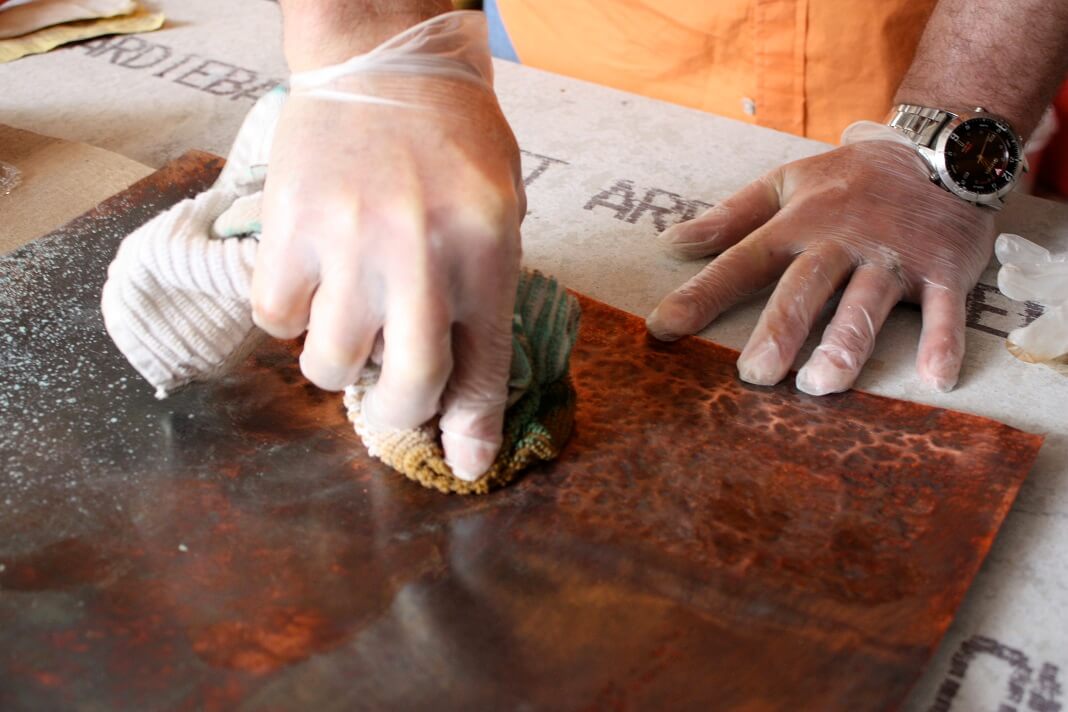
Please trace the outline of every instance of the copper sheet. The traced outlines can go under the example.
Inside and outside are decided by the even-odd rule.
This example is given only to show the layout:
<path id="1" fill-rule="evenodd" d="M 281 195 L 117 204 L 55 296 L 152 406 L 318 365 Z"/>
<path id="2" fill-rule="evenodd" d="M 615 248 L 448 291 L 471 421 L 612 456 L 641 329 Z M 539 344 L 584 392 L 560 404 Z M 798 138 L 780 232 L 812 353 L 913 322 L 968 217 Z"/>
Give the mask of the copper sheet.
<path id="1" fill-rule="evenodd" d="M 486 498 L 449 497 L 423 489 L 364 456 L 337 397 L 313 389 L 298 373 L 295 343 L 268 345 L 222 383 L 194 387 L 158 402 L 105 336 L 96 304 L 105 268 L 121 236 L 163 207 L 208 185 L 221 164 L 205 154 L 189 154 L 52 236 L 0 260 L 0 325 L 5 341 L 0 386 L 0 709 L 302 709 L 597 709 L 884 710 L 897 706 L 941 639 L 1035 456 L 1041 440 L 990 420 L 859 393 L 816 399 L 784 386 L 766 390 L 739 383 L 733 368 L 736 353 L 693 338 L 669 345 L 647 341 L 641 320 L 587 299 L 573 371 L 580 398 L 576 433 L 559 461 Z"/>

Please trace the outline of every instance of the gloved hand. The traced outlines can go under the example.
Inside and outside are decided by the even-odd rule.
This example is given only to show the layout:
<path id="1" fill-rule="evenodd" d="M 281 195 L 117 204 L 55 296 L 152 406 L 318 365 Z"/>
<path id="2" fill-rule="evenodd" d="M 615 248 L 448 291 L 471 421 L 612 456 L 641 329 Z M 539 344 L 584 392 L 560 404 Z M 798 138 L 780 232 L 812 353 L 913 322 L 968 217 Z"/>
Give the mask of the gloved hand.
<path id="1" fill-rule="evenodd" d="M 1015 330 L 1008 335 L 1009 350 L 1021 360 L 1032 362 L 1068 362 L 1068 254 L 1052 254 L 1046 249 L 1013 234 L 1002 234 L 997 239 L 995 249 L 998 259 L 1003 265 L 998 274 L 998 288 L 1011 299 L 1037 302 L 1047 307 L 1041 317 L 1026 326 Z"/>
<path id="2" fill-rule="evenodd" d="M 495 99 L 484 18 L 474 11 L 440 15 L 343 64 L 295 74 L 274 138 L 263 201 L 263 229 L 251 288 L 255 323 L 275 337 L 290 338 L 308 330 L 300 363 L 306 377 L 321 388 L 338 391 L 353 383 L 373 352 L 383 365 L 380 379 L 364 403 L 369 426 L 412 429 L 439 413 L 446 459 L 457 475 L 473 481 L 487 470 L 500 446 L 512 349 L 512 317 L 521 253 L 519 227 L 526 208 L 517 145 Z"/>
<path id="3" fill-rule="evenodd" d="M 889 128 L 863 121 L 847 129 L 839 149 L 785 165 L 769 173 L 695 219 L 669 228 L 660 235 L 665 246 L 676 255 L 692 259 L 722 253 L 692 279 L 664 299 L 648 318 L 649 332 L 665 341 L 698 332 L 729 307 L 780 279 L 737 363 L 741 380 L 760 385 L 773 385 L 786 376 L 818 315 L 837 290 L 844 287 L 842 299 L 816 350 L 797 374 L 796 386 L 805 393 L 820 395 L 850 389 L 873 350 L 876 336 L 893 305 L 905 298 L 922 306 L 923 326 L 916 364 L 921 379 L 942 392 L 955 386 L 964 354 L 965 300 L 989 260 L 994 238 L 993 211 L 970 205 L 931 182 L 923 163 L 906 139 Z"/>

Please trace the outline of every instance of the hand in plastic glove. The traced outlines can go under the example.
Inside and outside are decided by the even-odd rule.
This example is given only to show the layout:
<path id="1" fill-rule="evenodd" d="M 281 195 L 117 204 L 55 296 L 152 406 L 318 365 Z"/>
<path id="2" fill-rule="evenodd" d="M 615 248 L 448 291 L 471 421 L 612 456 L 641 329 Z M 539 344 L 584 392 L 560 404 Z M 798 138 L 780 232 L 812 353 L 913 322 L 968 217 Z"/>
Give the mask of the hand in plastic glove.
<path id="1" fill-rule="evenodd" d="M 518 148 L 494 96 L 484 22 L 479 13 L 449 13 L 411 29 L 369 53 L 342 64 L 293 76 L 291 96 L 283 109 L 275 135 L 265 189 L 263 228 L 251 292 L 256 324 L 282 339 L 308 331 L 300 361 L 305 377 L 324 389 L 339 390 L 354 382 L 374 350 L 383 365 L 380 379 L 364 404 L 368 420 L 373 427 L 413 428 L 439 413 L 445 455 L 457 476 L 473 481 L 489 468 L 501 443 L 512 345 L 511 324 L 520 257 L 519 225 L 525 209 Z"/>
<path id="2" fill-rule="evenodd" d="M 1047 307 L 1041 317 L 1029 324 L 1010 333 L 1008 339 L 1010 351 L 1020 359 L 1030 362 L 1068 362 L 1068 254 L 1063 253 L 1054 255 L 1044 248 L 1014 234 L 1003 234 L 998 237 L 995 248 L 998 259 L 1003 265 L 998 274 L 998 288 L 1011 299 L 1037 302 Z"/>
<path id="3" fill-rule="evenodd" d="M 786 376 L 819 313 L 839 288 L 845 287 L 840 303 L 817 349 L 797 374 L 796 386 L 807 394 L 820 395 L 850 389 L 873 350 L 876 336 L 893 305 L 905 298 L 922 306 L 923 326 L 916 365 L 920 378 L 940 391 L 949 391 L 957 381 L 964 352 L 965 300 L 989 259 L 994 238 L 993 211 L 968 204 L 932 183 L 915 149 L 898 141 L 892 129 L 866 123 L 857 126 L 870 138 L 775 169 L 694 220 L 668 228 L 660 238 L 675 254 L 692 259 L 722 252 L 695 277 L 665 298 L 647 320 L 652 335 L 667 340 L 698 332 L 729 307 L 780 279 L 738 361 L 741 380 L 760 385 L 773 385 Z"/>

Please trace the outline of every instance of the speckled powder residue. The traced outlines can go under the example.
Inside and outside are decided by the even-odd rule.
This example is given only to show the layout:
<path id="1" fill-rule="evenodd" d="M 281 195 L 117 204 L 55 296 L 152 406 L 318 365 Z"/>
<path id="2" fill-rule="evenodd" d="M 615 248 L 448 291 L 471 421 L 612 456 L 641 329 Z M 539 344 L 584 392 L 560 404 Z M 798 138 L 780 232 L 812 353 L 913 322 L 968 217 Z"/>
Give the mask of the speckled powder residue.
<path id="1" fill-rule="evenodd" d="M 122 203 L 114 203 L 115 212 L 98 213 L 75 228 L 67 227 L 0 258 L 0 539 L 7 539 L 17 522 L 51 530 L 51 537 L 73 535 L 80 524 L 69 517 L 73 511 L 84 515 L 84 521 L 101 521 L 101 510 L 119 511 L 132 474 L 169 461 L 174 453 L 166 444 L 199 421 L 193 417 L 194 406 L 178 397 L 159 404 L 152 391 L 122 357 L 107 336 L 99 308 L 99 296 L 110 261 L 130 226 L 120 218 Z"/>
<path id="2" fill-rule="evenodd" d="M 91 242 L 60 231 L 0 258 L 0 476 L 0 518 L 29 503 L 23 497 L 29 492 L 56 492 L 69 489 L 71 502 L 77 499 L 87 473 L 101 463 L 119 470 L 122 457 L 133 455 L 132 445 L 121 445 L 127 433 L 136 433 L 142 424 L 127 421 L 124 411 L 132 378 L 114 358 L 106 358 L 110 347 L 96 303 L 108 262 L 122 234 L 107 234 L 105 218 Z M 88 452 L 101 453 L 99 462 L 89 462 Z M 77 452 L 80 462 L 67 462 L 69 454 Z"/>

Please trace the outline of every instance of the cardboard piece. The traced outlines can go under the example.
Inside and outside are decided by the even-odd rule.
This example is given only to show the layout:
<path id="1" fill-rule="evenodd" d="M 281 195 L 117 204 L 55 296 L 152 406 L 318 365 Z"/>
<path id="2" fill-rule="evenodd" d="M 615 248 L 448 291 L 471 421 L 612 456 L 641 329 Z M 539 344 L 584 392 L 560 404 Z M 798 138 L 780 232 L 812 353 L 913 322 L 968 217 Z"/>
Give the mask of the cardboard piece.
<path id="1" fill-rule="evenodd" d="M 39 135 L 0 124 L 0 160 L 14 167 L 19 173 L 19 183 L 9 194 L 0 193 L 0 254 L 8 252 L 35 238 L 40 237 L 93 207 L 102 200 L 149 174 L 152 169 L 128 158 L 94 147 Z"/>
<path id="2" fill-rule="evenodd" d="M 134 0 L 33 0 L 30 2 L 14 3 L 6 3 L 6 7 L 0 8 L 0 40 L 16 37 L 47 27 L 68 22 L 124 15 L 133 12 L 136 7 Z"/>
<path id="3" fill-rule="evenodd" d="M 64 44 L 104 35 L 126 34 L 151 31 L 160 28 L 164 21 L 164 15 L 139 5 L 131 14 L 72 22 L 46 27 L 24 35 L 4 39 L 0 39 L 0 63 L 7 63 L 29 55 L 48 52 Z"/>

